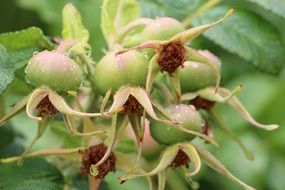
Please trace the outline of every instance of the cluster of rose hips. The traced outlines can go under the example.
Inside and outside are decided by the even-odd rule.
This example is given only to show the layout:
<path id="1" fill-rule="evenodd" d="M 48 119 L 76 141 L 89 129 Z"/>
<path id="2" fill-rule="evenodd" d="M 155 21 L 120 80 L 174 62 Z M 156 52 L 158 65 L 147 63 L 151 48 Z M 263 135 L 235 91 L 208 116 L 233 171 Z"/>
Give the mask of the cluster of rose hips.
<path id="1" fill-rule="evenodd" d="M 199 36 L 203 32 L 218 24 L 231 15 L 234 10 L 230 10 L 222 19 L 210 24 L 186 30 L 180 22 L 172 18 L 164 17 L 153 19 L 144 18 L 135 20 L 124 27 L 117 39 L 100 61 L 94 65 L 84 65 L 90 57 L 87 53 L 74 51 L 78 45 L 77 41 L 65 40 L 61 42 L 56 50 L 35 53 L 25 69 L 27 82 L 37 87 L 34 91 L 17 104 L 0 121 L 0 126 L 26 107 L 27 116 L 38 121 L 38 133 L 31 146 L 19 157 L 2 159 L 1 162 L 17 161 L 21 162 L 25 156 L 61 154 L 78 152 L 82 157 L 82 164 L 81 173 L 92 176 L 97 179 L 103 178 L 109 172 L 118 169 L 124 170 L 128 173 L 120 178 L 121 182 L 138 177 L 149 177 L 157 174 L 159 179 L 159 189 L 164 189 L 167 169 L 179 167 L 183 168 L 187 177 L 191 177 L 199 172 L 201 165 L 200 157 L 212 168 L 241 185 L 244 189 L 254 189 L 234 177 L 209 151 L 191 142 L 197 136 L 214 145 L 220 146 L 212 137 L 212 129 L 207 118 L 210 118 L 215 122 L 240 145 L 248 157 L 252 158 L 251 154 L 222 121 L 218 113 L 214 108 L 216 103 L 224 103 L 229 105 L 233 108 L 247 121 L 254 126 L 268 130 L 276 129 L 277 125 L 262 125 L 254 120 L 234 95 L 241 90 L 240 86 L 231 91 L 220 86 L 221 61 L 207 50 L 196 50 L 190 47 L 187 43 Z M 55 152 L 48 152 L 30 153 L 30 147 L 41 137 L 58 113 L 60 113 L 67 129 L 75 135 L 81 136 L 86 142 L 86 147 L 82 147 L 68 151 L 64 148 Z M 157 166 L 149 172 L 144 171 L 140 166 L 140 160 L 146 124 L 148 121 L 151 135 L 154 139 L 165 147 Z M 129 125 L 134 132 L 137 148 L 137 158 L 134 162 L 127 154 L 113 150 L 120 144 L 121 136 Z M 75 117 L 80 117 L 86 121 L 91 122 L 91 126 L 96 126 L 98 121 L 104 120 L 111 121 L 101 123 L 106 126 L 106 130 L 99 130 L 95 127 L 90 130 L 79 130 Z M 95 97 L 97 105 L 90 104 L 91 110 L 98 113 L 87 113 L 79 98 L 81 94 Z M 138 39 L 131 41 L 125 40 L 138 27 L 142 28 Z M 72 109 L 63 98 L 68 95 L 74 97 L 77 107 Z M 89 137 L 98 136 L 102 143 L 93 144 Z M 91 117 L 100 117 L 100 120 L 92 121 Z M 123 162 L 128 162 L 128 166 Z"/>

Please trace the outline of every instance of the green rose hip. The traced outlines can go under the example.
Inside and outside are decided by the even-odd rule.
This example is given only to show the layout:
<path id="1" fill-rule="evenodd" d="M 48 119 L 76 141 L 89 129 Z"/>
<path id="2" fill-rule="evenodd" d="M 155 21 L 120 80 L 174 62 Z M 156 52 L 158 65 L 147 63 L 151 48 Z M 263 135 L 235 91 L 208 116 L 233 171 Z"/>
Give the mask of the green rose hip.
<path id="1" fill-rule="evenodd" d="M 193 106 L 192 106 L 181 104 L 177 105 L 173 105 L 167 108 L 166 107 L 166 111 L 171 118 L 172 119 L 177 121 L 185 129 L 199 132 L 203 129 L 201 129 L 202 125 L 202 119 L 199 113 L 200 112 L 197 112 Z M 159 121 L 155 121 L 153 120 L 150 124 L 150 128 L 152 137 L 158 142 L 162 144 L 172 144 L 188 140 L 192 140 L 197 136 L 186 133 L 172 126 Z"/>
<path id="2" fill-rule="evenodd" d="M 217 79 L 217 77 L 213 69 L 208 65 L 197 62 L 190 61 L 186 61 L 185 63 L 184 61 L 183 67 L 179 69 L 181 88 L 182 92 L 185 93 L 199 90 L 200 89 L 211 86 L 215 86 Z M 198 52 L 202 55 L 210 60 L 217 65 L 220 70 L 221 70 L 221 63 L 219 59 L 214 55 L 210 52 L 206 50 L 203 51 L 199 50 Z"/>
<path id="3" fill-rule="evenodd" d="M 117 90 L 121 87 L 125 85 L 137 86 L 141 86 L 145 84 L 146 77 L 148 64 L 146 58 L 139 51 L 133 50 L 128 52 L 121 54 L 116 55 L 116 52 L 111 52 L 105 55 L 96 66 L 93 75 L 95 79 L 95 83 L 96 87 L 101 95 L 105 95 L 106 92 L 111 88 L 113 92 Z"/>
<path id="4" fill-rule="evenodd" d="M 36 86 L 46 86 L 56 91 L 77 90 L 83 80 L 83 74 L 80 68 L 77 63 L 76 63 L 64 53 L 55 51 L 48 51 L 46 50 L 35 54 L 30 60 L 25 70 L 26 76 L 27 81 Z"/>

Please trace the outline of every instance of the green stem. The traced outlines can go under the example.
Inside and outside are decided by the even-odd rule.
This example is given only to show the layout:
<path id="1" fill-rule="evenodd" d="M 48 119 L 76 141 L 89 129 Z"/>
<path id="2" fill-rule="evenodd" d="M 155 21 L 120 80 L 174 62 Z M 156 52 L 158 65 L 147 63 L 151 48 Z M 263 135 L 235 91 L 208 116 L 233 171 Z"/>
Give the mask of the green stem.
<path id="1" fill-rule="evenodd" d="M 97 93 L 97 91 L 95 86 L 95 82 L 93 76 L 93 69 L 94 69 L 93 65 L 94 63 L 92 59 L 83 53 L 79 55 L 80 60 L 86 65 L 87 71 L 88 72 L 87 76 L 92 85 L 92 89 L 95 93 L 96 95 Z"/>
<path id="2" fill-rule="evenodd" d="M 29 153 L 31 149 L 34 145 L 42 136 L 46 130 L 50 121 L 52 121 L 48 118 L 44 118 L 43 121 L 38 122 L 37 136 L 36 134 L 36 136 L 31 143 L 26 149 L 22 155 L 21 154 L 19 161 L 18 159 L 17 165 L 20 166 L 23 164 L 23 160 L 25 156 Z"/>
<path id="3" fill-rule="evenodd" d="M 202 14 L 216 5 L 222 1 L 220 0 L 208 0 L 208 1 L 195 11 L 194 12 L 190 12 L 188 16 L 182 21 L 183 26 L 186 28 L 192 23 L 192 20 L 194 16 L 198 16 Z"/>
<path id="4" fill-rule="evenodd" d="M 1 119 L 3 115 L 4 117 L 4 107 L 5 109 L 4 102 L 4 96 L 2 96 L 4 95 L 0 96 L 0 117 Z"/>

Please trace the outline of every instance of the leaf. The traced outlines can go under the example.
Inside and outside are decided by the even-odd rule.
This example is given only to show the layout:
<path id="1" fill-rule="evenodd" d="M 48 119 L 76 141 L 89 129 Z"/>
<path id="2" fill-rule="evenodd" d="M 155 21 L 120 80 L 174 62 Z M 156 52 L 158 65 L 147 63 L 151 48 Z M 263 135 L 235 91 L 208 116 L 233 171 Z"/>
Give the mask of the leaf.
<path id="1" fill-rule="evenodd" d="M 154 18 L 160 16 L 168 16 L 181 20 L 187 16 L 187 15 L 195 10 L 199 7 L 205 2 L 207 1 L 203 0 L 174 0 L 176 1 L 170 0 L 151 0 L 153 1 L 147 0 L 139 0 L 139 2 L 143 16 L 148 17 Z"/>
<path id="2" fill-rule="evenodd" d="M 104 0 L 102 8 L 101 17 L 101 28 L 106 41 L 108 42 L 109 47 L 116 41 L 119 33 L 122 28 L 131 21 L 136 19 L 140 17 L 140 12 L 139 7 L 137 1 L 133 0 Z"/>
<path id="3" fill-rule="evenodd" d="M 62 189 L 61 185 L 63 184 L 63 177 L 61 173 L 53 166 L 46 161 L 42 159 L 27 159 L 21 168 L 14 164 L 0 164 L 0 189 L 18 190 L 21 189 L 29 189 L 33 190 L 34 189 L 57 190 Z M 16 178 L 16 183 L 14 182 Z"/>
<path id="4" fill-rule="evenodd" d="M 19 31 L 0 34 L 0 44 L 4 45 L 8 52 L 11 58 L 10 60 L 12 65 L 16 68 L 19 68 L 24 66 L 28 61 L 35 51 L 40 51 L 44 49 L 53 49 L 53 45 L 44 35 L 41 29 L 40 29 L 36 27 L 31 27 L 24 30 Z"/>
<path id="5" fill-rule="evenodd" d="M 280 33 L 269 23 L 259 16 L 246 10 L 239 9 L 232 17 L 218 26 L 204 33 L 205 36 L 212 41 L 226 50 L 236 54 L 248 61 L 255 67 L 262 71 L 273 74 L 279 73 L 285 62 L 284 51 L 284 45 Z M 212 9 L 201 17 L 195 17 L 193 20 L 193 24 L 197 26 L 211 22 L 221 17 L 229 8 L 224 6 L 220 6 Z"/>
<path id="6" fill-rule="evenodd" d="M 70 3 L 66 5 L 65 6 L 62 13 L 63 17 L 63 28 L 62 35 L 64 39 L 70 39 L 75 40 L 82 43 L 87 43 L 89 39 L 89 34 L 88 30 L 84 27 L 80 13 L 78 11 L 73 4 Z"/>
<path id="7" fill-rule="evenodd" d="M 12 129 L 10 124 L 7 124 L 6 127 L 4 127 L 0 128 L 0 140 L 1 138 L 0 145 L 0 150 L 9 144 L 13 142 L 13 140 L 15 137 L 15 133 L 13 129 Z"/>
<path id="8" fill-rule="evenodd" d="M 14 74 L 14 69 L 11 64 L 10 60 L 9 55 L 4 47 L 0 44 L 0 94 L 2 94 L 8 86 L 13 80 Z"/>
<path id="9" fill-rule="evenodd" d="M 11 190 L 28 190 L 26 189 L 33 190 L 39 190 L 37 189 L 46 190 L 62 190 L 62 188 L 61 186 L 46 180 L 42 180 L 38 179 L 40 180 L 29 180 L 21 181 L 19 184 L 18 182 L 8 186 L 4 189 Z"/>
<path id="10" fill-rule="evenodd" d="M 284 18 L 285 18 L 285 11 L 284 13 L 285 7 L 285 1 L 283 0 L 244 0 L 246 1 L 254 3 L 262 7 L 267 10 L 271 11 L 276 14 Z"/>

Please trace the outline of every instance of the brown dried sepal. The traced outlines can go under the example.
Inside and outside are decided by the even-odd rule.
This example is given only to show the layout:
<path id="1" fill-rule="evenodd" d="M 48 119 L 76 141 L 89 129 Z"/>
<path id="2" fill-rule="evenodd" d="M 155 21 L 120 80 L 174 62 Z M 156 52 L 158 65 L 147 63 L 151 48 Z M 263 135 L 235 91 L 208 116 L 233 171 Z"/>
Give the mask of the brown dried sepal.
<path id="1" fill-rule="evenodd" d="M 129 115 L 133 114 L 137 114 L 142 115 L 142 107 L 141 105 L 134 96 L 130 95 L 129 95 L 128 99 L 123 106 L 123 111 L 121 111 L 125 114 Z"/>
<path id="2" fill-rule="evenodd" d="M 179 66 L 182 66 L 186 59 L 185 56 L 185 52 L 186 50 L 182 42 L 170 42 L 170 43 L 163 45 L 163 46 L 158 55 L 157 61 L 159 65 L 162 72 L 165 71 L 172 75 L 176 70 Z"/>
<path id="3" fill-rule="evenodd" d="M 203 109 L 207 111 L 209 111 L 215 104 L 215 102 L 207 100 L 198 96 L 199 97 L 197 97 L 194 99 L 190 101 L 190 105 L 191 104 L 197 109 Z"/>
<path id="4" fill-rule="evenodd" d="M 53 117 L 58 111 L 53 105 L 50 101 L 48 96 L 49 95 L 45 96 L 37 106 L 36 108 L 38 112 L 38 116 L 43 118 L 44 117 Z"/>
<path id="5" fill-rule="evenodd" d="M 187 168 L 189 167 L 189 163 L 190 161 L 189 157 L 185 154 L 183 150 L 179 149 L 179 150 L 175 158 L 169 166 L 169 167 L 173 168 L 182 167 L 180 166 L 185 166 Z"/>
<path id="6" fill-rule="evenodd" d="M 82 165 L 83 165 L 80 169 L 80 173 L 83 175 L 90 175 L 90 167 L 100 161 L 101 159 L 105 154 L 107 150 L 107 148 L 102 142 L 101 144 L 95 145 L 90 147 L 84 151 L 80 152 L 81 154 L 82 152 Z M 109 172 L 115 172 L 116 170 L 115 166 L 116 164 L 116 158 L 113 152 L 112 152 L 108 158 L 101 164 L 98 167 L 97 165 L 98 174 L 95 176 L 93 176 L 97 179 L 101 179 L 105 177 L 108 173 Z"/>

